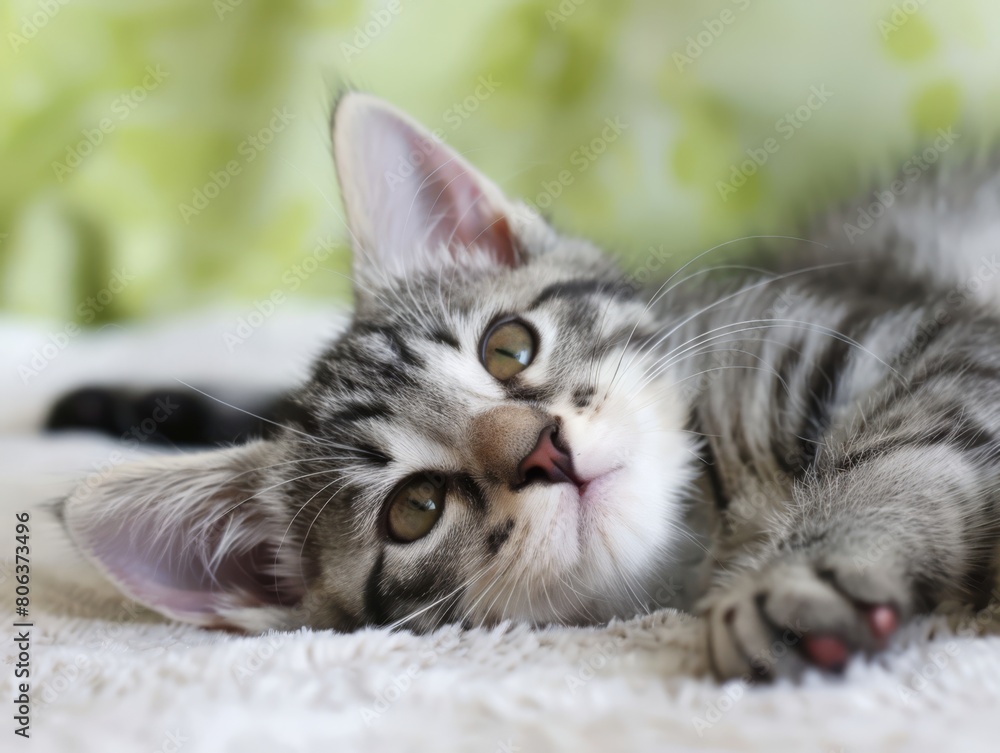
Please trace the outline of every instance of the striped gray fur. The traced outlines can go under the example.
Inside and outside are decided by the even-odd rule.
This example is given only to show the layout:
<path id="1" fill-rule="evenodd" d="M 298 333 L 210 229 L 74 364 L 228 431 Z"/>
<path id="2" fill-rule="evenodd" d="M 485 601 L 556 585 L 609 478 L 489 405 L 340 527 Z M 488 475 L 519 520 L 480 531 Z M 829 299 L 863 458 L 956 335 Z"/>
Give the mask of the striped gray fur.
<path id="1" fill-rule="evenodd" d="M 334 138 L 338 168 L 356 248 L 357 308 L 351 324 L 316 361 L 310 381 L 293 396 L 300 418 L 277 436 L 248 448 L 140 468 L 74 495 L 67 503 L 67 523 L 75 538 L 127 592 L 174 618 L 253 629 L 303 624 L 346 630 L 388 624 L 424 631 L 446 622 L 592 623 L 664 605 L 662 584 L 683 581 L 683 594 L 669 602 L 697 610 L 708 618 L 711 657 L 720 677 L 795 673 L 807 661 L 801 651 L 773 657 L 768 650 L 788 630 L 835 636 L 852 650 L 874 650 L 880 643 L 865 623 L 871 607 L 886 605 L 902 620 L 950 601 L 980 604 L 995 586 L 1000 520 L 1000 278 L 994 249 L 1000 250 L 1000 172 L 992 161 L 930 175 L 853 246 L 839 230 L 847 214 L 833 213 L 779 272 L 722 278 L 685 267 L 661 288 L 635 289 L 610 256 L 584 241 L 563 236 L 522 206 L 508 201 L 466 163 L 399 113 L 364 95 L 351 94 L 339 105 Z M 162 600 L 117 573 L 121 558 L 97 521 L 109 517 L 146 521 L 138 529 L 180 528 L 210 543 L 185 550 L 203 564 L 187 577 L 210 595 L 195 613 Z M 516 462 L 526 451 L 485 414 L 518 406 L 556 421 L 585 485 L 510 484 L 498 452 Z M 402 481 L 420 472 L 445 489 L 444 515 L 424 538 L 404 545 L 385 535 L 386 501 Z M 517 377 L 498 383 L 479 362 L 482 337 L 494 321 L 519 316 L 538 334 L 536 359 Z M 418 148 L 429 156 L 413 180 L 389 187 L 398 158 Z M 216 575 L 228 557 L 251 569 L 266 595 Z M 176 474 L 206 481 L 179 501 L 171 490 Z M 934 228 L 962 228 L 954 249 Z M 219 464 L 241 480 L 238 492 L 228 488 Z M 968 207 L 947 201 L 954 185 L 959 196 L 974 196 Z M 483 431 L 496 446 L 482 450 Z"/>

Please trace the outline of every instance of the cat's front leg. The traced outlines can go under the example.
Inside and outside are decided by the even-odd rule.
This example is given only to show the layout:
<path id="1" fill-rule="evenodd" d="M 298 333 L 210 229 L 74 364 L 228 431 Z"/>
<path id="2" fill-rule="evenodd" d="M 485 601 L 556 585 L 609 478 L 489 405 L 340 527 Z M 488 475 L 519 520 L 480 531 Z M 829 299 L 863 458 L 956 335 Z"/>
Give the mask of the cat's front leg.
<path id="1" fill-rule="evenodd" d="M 902 621 L 947 599 L 971 601 L 989 590 L 988 574 L 992 566 L 991 528 L 996 528 L 995 487 L 961 449 L 939 446 L 927 448 L 901 448 L 797 485 L 791 501 L 773 517 L 761 544 L 732 558 L 717 570 L 713 587 L 699 605 L 708 622 L 708 649 L 712 666 L 720 678 L 747 676 L 761 680 L 797 674 L 810 665 L 839 670 L 853 653 L 870 653 L 881 648 Z"/>

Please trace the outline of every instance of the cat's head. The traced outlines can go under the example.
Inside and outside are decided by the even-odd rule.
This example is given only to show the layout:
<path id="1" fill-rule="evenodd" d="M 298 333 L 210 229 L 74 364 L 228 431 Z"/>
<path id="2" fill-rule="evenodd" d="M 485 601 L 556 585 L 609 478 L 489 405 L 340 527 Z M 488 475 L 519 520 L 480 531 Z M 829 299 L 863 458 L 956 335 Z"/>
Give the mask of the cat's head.
<path id="1" fill-rule="evenodd" d="M 585 622 L 634 613 L 651 577 L 677 543 L 681 497 L 691 477 L 684 408 L 659 376 L 654 318 L 608 257 L 586 242 L 559 235 L 535 213 L 509 200 L 464 159 L 399 112 L 368 95 L 348 94 L 337 107 L 332 140 L 355 255 L 356 307 L 350 326 L 323 354 L 296 398 L 305 417 L 271 440 L 209 453 L 168 457 L 117 470 L 99 484 L 81 486 L 64 506 L 66 524 L 76 542 L 124 592 L 166 615 L 200 624 L 255 629 L 303 624 L 340 628 L 400 623 L 418 630 L 452 620 L 478 624 L 508 619 L 535 622 Z"/>

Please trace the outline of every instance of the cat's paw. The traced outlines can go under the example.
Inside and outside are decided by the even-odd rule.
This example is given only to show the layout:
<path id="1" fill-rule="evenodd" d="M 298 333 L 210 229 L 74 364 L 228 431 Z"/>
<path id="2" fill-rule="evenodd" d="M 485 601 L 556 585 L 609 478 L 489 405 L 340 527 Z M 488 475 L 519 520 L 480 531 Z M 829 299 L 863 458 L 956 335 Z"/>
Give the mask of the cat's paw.
<path id="1" fill-rule="evenodd" d="M 832 671 L 840 671 L 854 652 L 870 653 L 880 649 L 898 626 L 903 607 L 905 586 L 883 572 L 860 570 L 849 564 L 839 567 L 817 567 L 803 563 L 782 563 L 740 576 L 709 594 L 701 606 L 708 622 L 708 651 L 711 664 L 719 679 L 738 677 L 769 679 L 798 675 L 809 665 Z"/>

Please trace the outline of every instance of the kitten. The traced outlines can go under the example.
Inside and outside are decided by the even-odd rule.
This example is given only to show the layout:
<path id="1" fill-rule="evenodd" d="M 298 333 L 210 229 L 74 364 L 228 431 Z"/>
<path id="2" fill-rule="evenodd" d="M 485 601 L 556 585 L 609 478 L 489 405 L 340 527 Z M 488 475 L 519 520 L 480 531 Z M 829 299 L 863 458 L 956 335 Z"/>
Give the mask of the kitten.
<path id="1" fill-rule="evenodd" d="M 347 631 L 369 625 L 427 630 L 446 622 L 590 623 L 637 614 L 667 573 L 687 581 L 684 596 L 707 621 L 710 659 L 719 677 L 793 674 L 809 663 L 836 670 L 851 652 L 876 650 L 904 619 L 951 599 L 975 603 L 992 589 L 998 549 L 1000 352 L 997 286 L 955 293 L 970 271 L 977 239 L 941 248 L 937 263 L 909 264 L 914 243 L 877 227 L 850 250 L 826 248 L 810 267 L 711 283 L 682 271 L 661 288 L 644 292 L 629 284 L 612 259 L 588 242 L 560 234 L 404 115 L 368 95 L 343 96 L 333 119 L 334 152 L 355 253 L 356 305 L 352 322 L 317 361 L 308 382 L 293 395 L 294 417 L 272 437 L 229 449 L 166 457 L 118 469 L 98 484 L 81 486 L 64 504 L 63 517 L 73 540 L 123 592 L 169 617 L 206 626 L 259 630 L 306 625 Z M 1000 191 L 993 171 L 977 177 L 976 199 L 996 207 Z M 692 542 L 707 552 L 697 567 L 691 563 Z M 776 639 L 795 650 L 772 652 Z"/>

